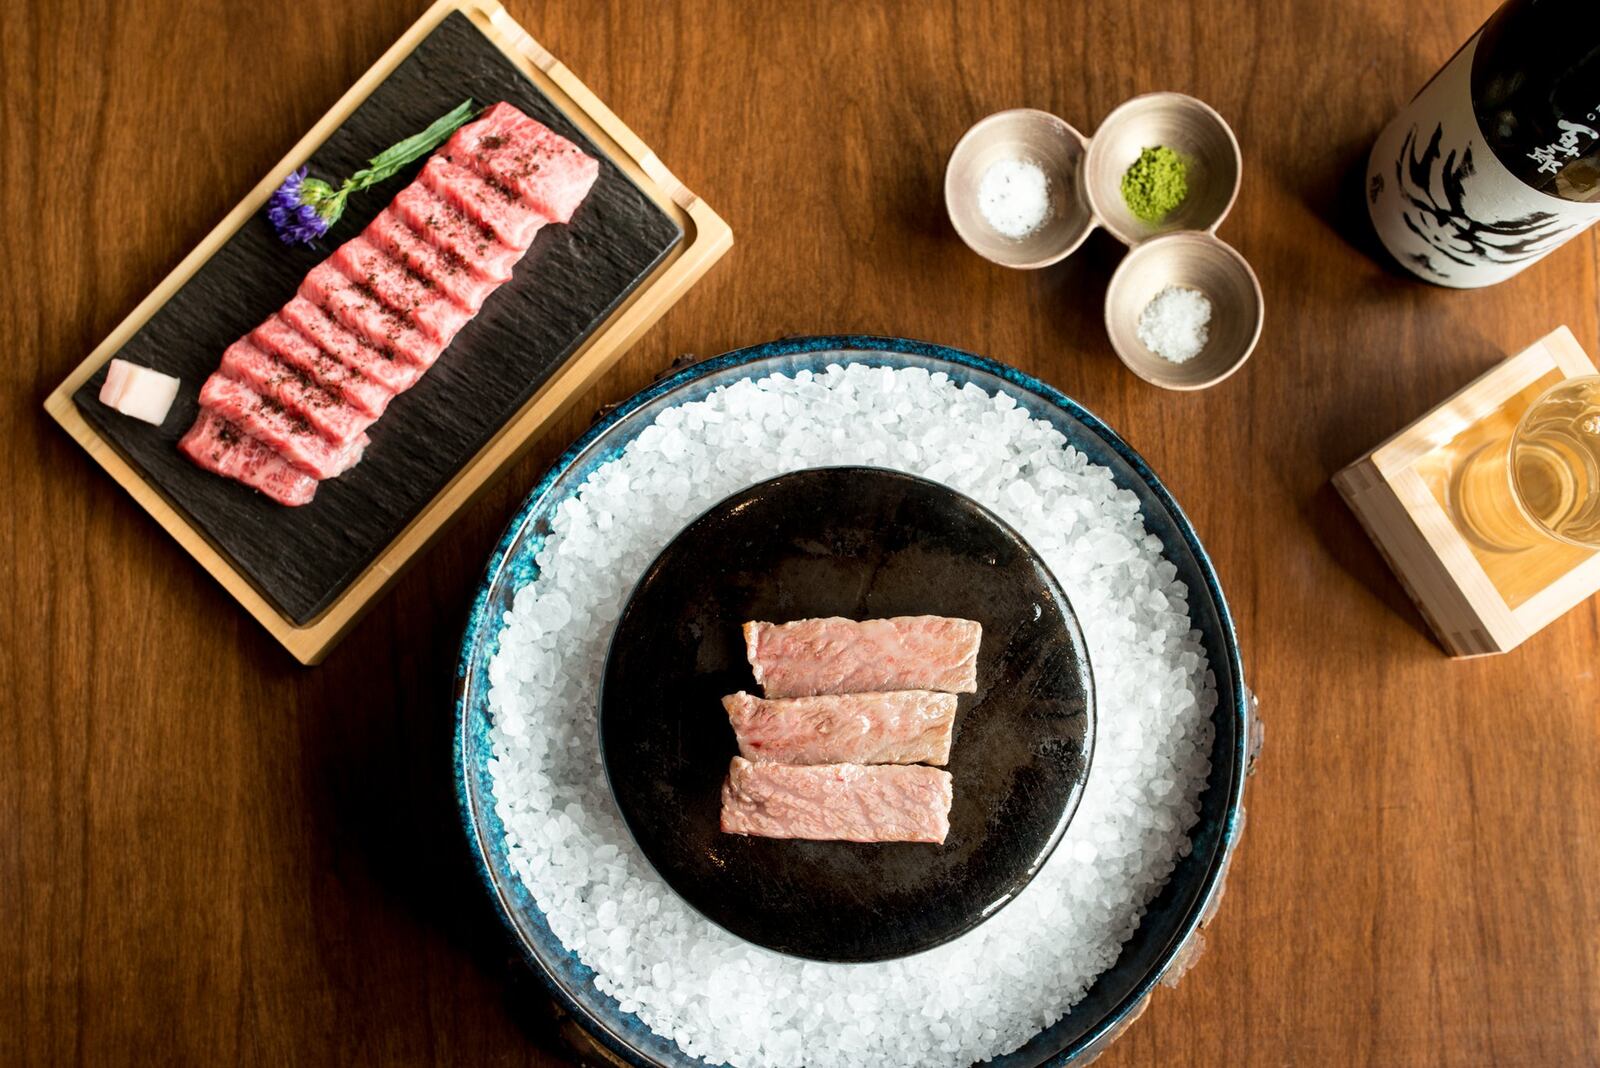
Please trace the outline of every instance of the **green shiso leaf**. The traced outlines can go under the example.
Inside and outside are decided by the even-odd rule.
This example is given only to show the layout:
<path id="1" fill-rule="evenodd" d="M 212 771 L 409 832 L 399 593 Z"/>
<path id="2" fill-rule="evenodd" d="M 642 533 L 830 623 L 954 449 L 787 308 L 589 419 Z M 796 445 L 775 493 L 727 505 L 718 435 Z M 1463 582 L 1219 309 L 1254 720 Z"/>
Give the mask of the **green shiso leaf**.
<path id="1" fill-rule="evenodd" d="M 352 175 L 339 191 L 344 194 L 365 189 L 391 177 L 408 164 L 432 151 L 441 144 L 459 127 L 472 118 L 475 108 L 474 101 L 469 98 L 422 131 L 395 144 L 370 160 L 368 166 Z"/>

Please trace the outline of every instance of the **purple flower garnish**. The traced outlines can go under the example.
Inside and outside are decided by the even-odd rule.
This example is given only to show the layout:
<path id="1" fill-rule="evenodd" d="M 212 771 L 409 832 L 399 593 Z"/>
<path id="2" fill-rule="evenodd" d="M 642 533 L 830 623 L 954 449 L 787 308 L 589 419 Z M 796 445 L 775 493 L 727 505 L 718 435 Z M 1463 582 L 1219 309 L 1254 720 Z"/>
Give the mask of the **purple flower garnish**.
<path id="1" fill-rule="evenodd" d="M 392 146 L 369 161 L 369 165 L 343 181 L 337 189 L 324 180 L 307 177 L 307 167 L 301 166 L 289 174 L 268 201 L 267 215 L 282 241 L 287 244 L 310 244 L 322 237 L 341 216 L 349 196 L 387 180 L 408 164 L 426 155 L 445 141 L 455 130 L 472 117 L 473 101 L 468 99 L 421 132 Z"/>
<path id="2" fill-rule="evenodd" d="M 315 196 L 316 186 L 324 183 L 306 182 L 307 168 L 302 166 L 288 175 L 269 200 L 267 215 L 282 241 L 287 244 L 301 243 L 310 244 L 325 234 L 332 220 L 319 211 L 317 203 L 309 202 L 305 194 L 310 193 Z"/>

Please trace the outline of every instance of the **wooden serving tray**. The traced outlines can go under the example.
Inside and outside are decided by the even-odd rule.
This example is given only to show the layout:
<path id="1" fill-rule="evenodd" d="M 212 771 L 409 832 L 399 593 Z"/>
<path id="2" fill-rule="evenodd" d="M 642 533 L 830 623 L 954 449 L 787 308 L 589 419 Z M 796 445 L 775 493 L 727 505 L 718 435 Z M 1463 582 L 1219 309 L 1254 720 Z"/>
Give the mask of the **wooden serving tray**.
<path id="1" fill-rule="evenodd" d="M 1451 657 L 1464 658 L 1508 652 L 1600 589 L 1600 553 L 1548 538 L 1544 544 L 1509 553 L 1482 548 L 1459 527 L 1449 507 L 1449 484 L 1463 459 L 1484 445 L 1508 440 L 1526 408 L 1550 386 L 1567 378 L 1596 374 L 1596 368 L 1569 329 L 1563 326 L 1494 368 L 1334 477 L 1334 485 L 1354 512 Z"/>
<path id="2" fill-rule="evenodd" d="M 45 409 L 299 661 L 316 664 L 444 526 L 732 246 L 732 231 L 572 74 L 522 30 L 494 0 L 438 0 L 176 268 L 47 399 Z M 355 470 L 323 484 L 311 505 L 289 509 L 187 463 L 174 446 L 193 420 L 199 386 L 226 348 L 284 302 L 307 271 L 364 226 L 411 179 L 421 163 L 351 203 L 343 219 L 314 250 L 278 245 L 261 210 L 286 173 L 311 160 L 313 173 L 342 175 L 470 95 L 483 104 L 505 98 L 578 142 L 602 162 L 601 178 L 570 226 L 547 226 L 516 272 L 416 387 L 397 398 L 372 431 L 373 445 Z M 181 377 L 180 399 L 160 429 L 127 419 L 97 404 L 105 364 L 117 354 Z"/>

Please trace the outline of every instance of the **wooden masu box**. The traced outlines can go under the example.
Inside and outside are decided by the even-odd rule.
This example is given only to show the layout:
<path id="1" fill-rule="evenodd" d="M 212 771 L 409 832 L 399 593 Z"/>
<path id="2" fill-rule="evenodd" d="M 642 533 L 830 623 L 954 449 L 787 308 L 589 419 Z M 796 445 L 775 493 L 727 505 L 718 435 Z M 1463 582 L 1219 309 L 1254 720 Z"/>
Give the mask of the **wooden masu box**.
<path id="1" fill-rule="evenodd" d="M 1596 367 L 1564 325 L 1493 369 L 1335 476 L 1333 483 L 1389 563 L 1448 653 L 1455 658 L 1508 652 L 1600 589 L 1600 554 L 1551 538 L 1537 547 L 1511 553 L 1486 550 L 1464 535 L 1448 509 L 1450 479 L 1461 459 L 1491 441 L 1508 439 L 1528 405 L 1558 380 L 1596 374 Z"/>
<path id="2" fill-rule="evenodd" d="M 732 246 L 732 232 L 724 221 L 669 171 L 660 159 L 555 57 L 528 35 L 495 0 L 437 0 L 233 210 L 48 397 L 44 408 L 192 556 L 299 661 L 317 664 L 451 519 L 605 371 Z M 468 19 L 682 229 L 683 238 L 524 404 L 350 583 L 315 617 L 300 625 L 283 613 L 73 405 L 73 396 L 267 200 L 285 173 L 302 163 L 446 18 L 458 12 Z"/>

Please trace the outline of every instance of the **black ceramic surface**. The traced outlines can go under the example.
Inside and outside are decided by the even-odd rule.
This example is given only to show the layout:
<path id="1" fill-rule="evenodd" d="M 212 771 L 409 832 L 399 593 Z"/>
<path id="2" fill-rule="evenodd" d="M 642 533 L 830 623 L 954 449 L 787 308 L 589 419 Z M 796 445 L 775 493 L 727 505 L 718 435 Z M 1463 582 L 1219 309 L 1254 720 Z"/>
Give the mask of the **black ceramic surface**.
<path id="1" fill-rule="evenodd" d="M 482 105 L 505 99 L 573 141 L 601 161 L 599 179 L 569 226 L 547 225 L 508 283 L 499 289 L 416 386 L 396 399 L 370 432 L 372 443 L 358 467 L 321 485 L 312 504 L 286 509 L 231 481 L 203 472 L 176 451 L 176 443 L 196 417 L 198 388 L 219 363 L 222 351 L 288 301 L 307 272 L 360 230 L 420 171 L 421 160 L 388 182 L 353 199 L 340 223 L 314 247 L 282 245 L 261 210 L 256 214 L 123 346 L 118 356 L 178 376 L 183 382 L 177 401 L 160 429 L 117 414 L 97 402 L 104 368 L 74 395 L 82 413 L 290 619 L 302 625 L 331 603 L 682 238 L 681 230 L 463 15 L 452 12 L 310 157 L 311 174 L 327 178 L 348 176 L 385 147 L 420 130 L 469 96 Z"/>
<path id="2" fill-rule="evenodd" d="M 1084 642 L 1069 603 L 1051 575 L 1017 534 L 981 506 L 944 486 L 892 471 L 828 467 L 793 473 L 750 488 L 724 501 L 683 530 L 646 571 L 619 619 L 608 658 L 600 707 L 601 746 L 612 790 L 633 835 L 663 878 L 695 908 L 734 934 L 783 953 L 831 961 L 887 960 L 931 948 L 977 926 L 1015 896 L 1050 855 L 1076 808 L 1093 748 L 1093 689 Z M 757 694 L 739 631 L 745 620 L 783 621 L 820 616 L 871 618 L 918 614 L 967 617 L 983 624 L 976 694 L 961 695 L 950 764 L 955 787 L 950 832 L 945 844 L 781 841 L 720 833 L 720 787 L 737 744 L 719 698 L 740 688 Z"/>

